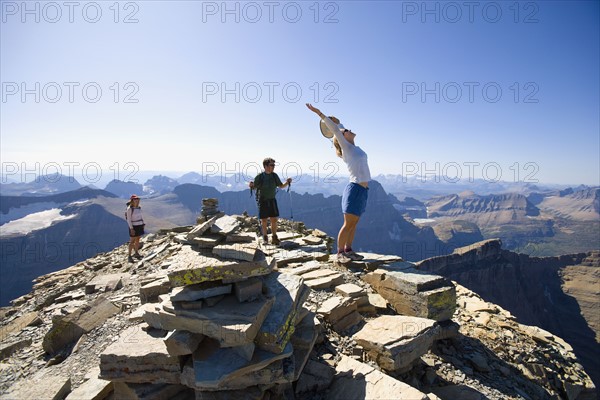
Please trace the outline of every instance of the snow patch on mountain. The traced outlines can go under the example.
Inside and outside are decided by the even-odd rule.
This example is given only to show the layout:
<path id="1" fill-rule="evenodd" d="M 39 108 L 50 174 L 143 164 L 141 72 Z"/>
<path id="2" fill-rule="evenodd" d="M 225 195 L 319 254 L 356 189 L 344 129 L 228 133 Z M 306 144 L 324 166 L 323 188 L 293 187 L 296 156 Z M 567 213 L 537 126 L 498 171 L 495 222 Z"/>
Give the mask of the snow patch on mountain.
<path id="1" fill-rule="evenodd" d="M 53 209 L 54 209 L 60 206 L 55 202 L 39 202 L 10 208 L 8 213 L 4 214 L 0 213 L 0 225 L 23 218 L 30 214 Z"/>
<path id="2" fill-rule="evenodd" d="M 54 208 L 52 209 L 33 213 L 25 216 L 25 217 L 11 221 L 5 224 L 0 228 L 2 236 L 15 235 L 26 235 L 33 231 L 47 228 L 54 223 L 71 219 L 77 216 L 77 214 L 67 215 L 62 215 L 60 214 L 62 210 L 58 208 Z"/>

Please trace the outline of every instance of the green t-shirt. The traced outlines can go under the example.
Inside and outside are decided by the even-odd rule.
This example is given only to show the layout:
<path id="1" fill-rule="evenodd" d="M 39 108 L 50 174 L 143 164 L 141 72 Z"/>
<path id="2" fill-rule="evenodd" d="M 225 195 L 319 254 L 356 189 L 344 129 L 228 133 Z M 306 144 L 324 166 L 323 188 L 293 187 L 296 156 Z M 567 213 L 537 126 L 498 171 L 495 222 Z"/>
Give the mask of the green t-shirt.
<path id="1" fill-rule="evenodd" d="M 281 180 L 275 172 L 268 174 L 264 172 L 255 177 L 254 182 L 255 187 L 260 195 L 260 200 L 265 200 L 274 199 L 276 196 L 276 190 L 278 186 L 282 185 Z"/>

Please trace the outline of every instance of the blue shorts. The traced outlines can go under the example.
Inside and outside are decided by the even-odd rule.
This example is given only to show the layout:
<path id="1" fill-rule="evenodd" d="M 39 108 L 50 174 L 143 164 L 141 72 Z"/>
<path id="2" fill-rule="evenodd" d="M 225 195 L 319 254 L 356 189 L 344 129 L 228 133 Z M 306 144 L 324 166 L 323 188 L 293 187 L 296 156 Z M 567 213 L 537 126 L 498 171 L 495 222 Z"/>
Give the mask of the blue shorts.
<path id="1" fill-rule="evenodd" d="M 351 182 L 345 188 L 342 197 L 342 210 L 344 214 L 352 214 L 360 217 L 365 211 L 367 203 L 368 195 L 368 188 L 363 187 L 359 184 Z"/>

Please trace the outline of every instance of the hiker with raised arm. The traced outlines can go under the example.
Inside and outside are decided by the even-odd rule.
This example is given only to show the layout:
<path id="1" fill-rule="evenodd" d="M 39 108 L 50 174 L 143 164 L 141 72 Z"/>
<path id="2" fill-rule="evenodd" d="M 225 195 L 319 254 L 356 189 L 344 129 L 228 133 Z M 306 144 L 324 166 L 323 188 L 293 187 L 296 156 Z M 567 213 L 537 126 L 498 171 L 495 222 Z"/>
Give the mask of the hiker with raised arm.
<path id="1" fill-rule="evenodd" d="M 307 103 L 307 107 L 321 118 L 321 131 L 324 136 L 332 138 L 336 153 L 345 162 L 350 175 L 350 181 L 344 190 L 342 197 L 342 210 L 344 218 L 344 222 L 338 234 L 337 243 L 338 247 L 336 260 L 340 263 L 362 260 L 363 256 L 353 251 L 352 246 L 358 221 L 365 211 L 368 197 L 368 183 L 371 179 L 367 154 L 355 144 L 356 133 L 344 127 L 336 117 L 327 117 L 317 108 Z"/>
<path id="2" fill-rule="evenodd" d="M 275 160 L 271 158 L 265 158 L 263 161 L 264 172 L 257 175 L 254 180 L 249 183 L 250 190 L 256 189 L 256 196 L 259 212 L 259 218 L 261 222 L 261 231 L 264 243 L 268 244 L 268 233 L 267 226 L 269 218 L 271 225 L 272 239 L 271 243 L 275 245 L 280 243 L 277 233 L 277 220 L 279 216 L 279 211 L 276 198 L 276 189 L 285 187 L 291 184 L 293 178 L 287 178 L 283 184 L 278 175 L 274 172 L 275 164 Z"/>

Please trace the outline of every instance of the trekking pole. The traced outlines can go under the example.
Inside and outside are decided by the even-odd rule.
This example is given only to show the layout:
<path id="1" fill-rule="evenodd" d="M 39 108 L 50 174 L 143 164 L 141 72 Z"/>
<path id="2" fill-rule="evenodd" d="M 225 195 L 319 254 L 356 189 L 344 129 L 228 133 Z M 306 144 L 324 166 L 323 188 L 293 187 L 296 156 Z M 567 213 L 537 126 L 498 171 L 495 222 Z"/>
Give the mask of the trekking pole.
<path id="1" fill-rule="evenodd" d="M 290 207 L 290 219 L 293 223 L 293 215 L 292 198 L 292 193 L 290 192 L 291 184 L 289 182 L 287 191 L 289 195 Z"/>
<path id="2" fill-rule="evenodd" d="M 258 229 L 258 233 L 260 237 L 262 235 L 262 231 L 261 222 L 259 216 L 257 214 Z M 253 195 L 253 188 L 250 188 L 250 196 L 252 199 Z M 260 207 L 257 199 L 257 205 L 259 209 Z"/>

